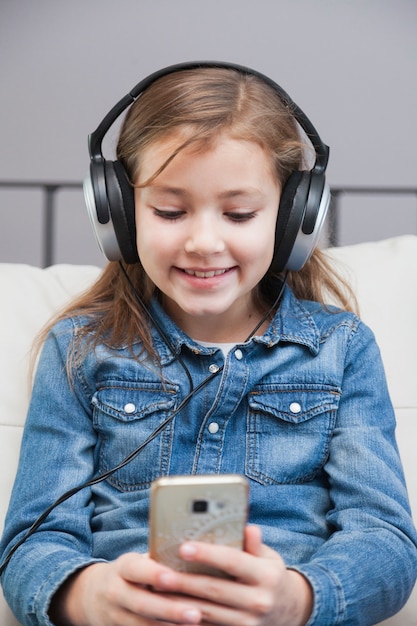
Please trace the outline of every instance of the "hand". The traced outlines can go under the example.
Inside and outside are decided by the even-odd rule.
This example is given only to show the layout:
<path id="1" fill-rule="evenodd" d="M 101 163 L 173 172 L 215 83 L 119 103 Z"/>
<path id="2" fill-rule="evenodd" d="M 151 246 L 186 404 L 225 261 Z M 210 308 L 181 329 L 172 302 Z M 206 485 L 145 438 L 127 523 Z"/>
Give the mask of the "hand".
<path id="1" fill-rule="evenodd" d="M 245 543 L 245 553 L 228 547 L 196 542 L 184 543 L 180 549 L 180 554 L 183 559 L 207 564 L 218 568 L 232 576 L 232 580 L 178 573 L 170 570 L 161 573 L 157 576 L 159 589 L 186 595 L 190 599 L 195 598 L 194 606 L 200 610 L 203 617 L 202 625 L 242 626 L 305 626 L 312 611 L 313 597 L 312 590 L 307 580 L 300 574 L 292 570 L 288 570 L 279 554 L 262 544 L 260 528 L 253 526 L 246 528 Z"/>
<path id="2" fill-rule="evenodd" d="M 143 555 L 130 553 L 122 556 L 113 562 L 93 564 L 75 573 L 60 589 L 53 598 L 49 613 L 51 621 L 57 626 L 160 626 L 161 620 L 165 626 L 201 624 L 201 614 L 197 607 L 186 599 L 170 595 L 164 595 L 151 591 L 152 587 L 158 586 L 161 578 L 174 572 Z"/>

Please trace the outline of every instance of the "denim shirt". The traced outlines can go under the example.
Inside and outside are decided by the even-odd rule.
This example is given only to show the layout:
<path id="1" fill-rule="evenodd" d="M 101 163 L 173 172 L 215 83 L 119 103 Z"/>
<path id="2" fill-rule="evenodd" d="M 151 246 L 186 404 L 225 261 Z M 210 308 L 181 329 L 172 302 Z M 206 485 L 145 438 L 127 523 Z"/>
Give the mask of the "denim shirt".
<path id="1" fill-rule="evenodd" d="M 34 521 L 61 493 L 118 464 L 168 418 L 194 386 L 211 377 L 165 428 L 132 461 L 107 480 L 78 493 L 57 508 L 13 556 L 2 578 L 4 593 L 18 620 L 26 626 L 50 625 L 46 612 L 53 593 L 72 572 L 93 562 L 111 560 L 128 551 L 148 551 L 148 499 L 151 480 L 165 474 L 238 473 L 248 477 L 250 485 L 249 522 L 261 526 L 264 542 L 279 552 L 288 566 L 308 577 L 314 592 L 314 609 L 308 625 L 374 624 L 398 611 L 407 600 L 417 576 L 416 534 L 411 518 L 402 469 L 395 441 L 395 420 L 378 348 L 371 331 L 354 315 L 296 299 L 287 286 L 280 308 L 265 333 L 233 348 L 225 358 L 220 349 L 204 347 L 187 337 L 154 301 L 151 312 L 170 338 L 170 349 L 154 327 L 152 333 L 160 364 L 143 355 L 135 359 L 127 347 L 113 349 L 99 344 L 76 370 L 71 387 L 65 369 L 69 343 L 84 321 L 81 316 L 61 321 L 49 335 L 39 362 L 22 445 L 21 457 L 1 545 L 3 557 Z"/>

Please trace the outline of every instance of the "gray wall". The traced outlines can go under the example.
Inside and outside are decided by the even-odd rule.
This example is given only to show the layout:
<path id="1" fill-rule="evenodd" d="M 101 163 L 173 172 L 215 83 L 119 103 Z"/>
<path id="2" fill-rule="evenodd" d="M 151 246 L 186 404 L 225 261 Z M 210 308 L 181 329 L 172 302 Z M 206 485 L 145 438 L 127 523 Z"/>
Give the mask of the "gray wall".
<path id="1" fill-rule="evenodd" d="M 277 80 L 309 116 L 332 151 L 327 177 L 331 185 L 358 185 L 416 186 L 417 106 L 417 1 L 409 0 L 117 0 L 0 0 L 0 180 L 82 180 L 89 166 L 85 139 L 112 105 L 147 73 L 174 62 L 203 58 L 228 60 L 257 68 Z M 417 199 L 355 197 L 343 203 L 341 218 L 341 243 L 348 243 L 417 231 Z M 0 261 L 41 263 L 42 198 L 40 192 L 0 190 Z M 88 223 L 81 192 L 69 191 L 58 195 L 56 262 L 102 263 Z M 112 157 L 112 142 L 107 143 L 107 156 Z"/>

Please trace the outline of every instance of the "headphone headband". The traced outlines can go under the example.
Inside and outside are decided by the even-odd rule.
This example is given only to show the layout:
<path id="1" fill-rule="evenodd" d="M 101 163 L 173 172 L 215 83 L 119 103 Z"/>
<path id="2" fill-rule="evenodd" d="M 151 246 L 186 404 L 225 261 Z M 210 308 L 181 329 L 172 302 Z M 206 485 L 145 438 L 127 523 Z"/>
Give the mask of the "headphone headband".
<path id="1" fill-rule="evenodd" d="M 129 93 L 119 100 L 106 115 L 93 133 L 89 137 L 89 151 L 91 160 L 102 157 L 102 142 L 109 129 L 118 118 L 149 86 L 162 77 L 180 71 L 205 68 L 215 68 L 232 69 L 244 75 L 250 75 L 258 77 L 275 91 L 290 110 L 311 141 L 316 153 L 316 161 L 314 168 L 317 173 L 324 173 L 327 166 L 329 155 L 329 148 L 322 141 L 317 131 L 309 119 L 298 105 L 292 99 L 285 90 L 270 78 L 260 72 L 241 65 L 223 62 L 209 61 L 198 61 L 175 64 L 158 70 L 143 79 L 132 88 Z"/>
<path id="2" fill-rule="evenodd" d="M 143 79 L 112 107 L 88 139 L 90 159 L 90 179 L 87 179 L 84 187 L 87 206 L 100 247 L 108 260 L 118 260 L 122 258 L 128 263 L 138 262 L 134 231 L 134 206 L 133 193 L 129 186 L 122 164 L 105 160 L 102 153 L 102 143 L 107 132 L 122 113 L 139 98 L 142 93 L 156 81 L 166 75 L 187 70 L 209 68 L 222 68 L 235 71 L 244 75 L 256 76 L 277 94 L 306 134 L 315 150 L 315 163 L 310 171 L 294 172 L 290 177 L 282 192 L 277 222 L 276 247 L 273 263 L 273 270 L 280 273 L 283 269 L 300 270 L 311 255 L 317 242 L 327 211 L 330 197 L 325 181 L 325 173 L 329 156 L 329 147 L 324 144 L 314 126 L 301 109 L 280 86 L 267 76 L 258 71 L 237 64 L 214 61 L 196 61 L 172 65 L 156 71 Z"/>

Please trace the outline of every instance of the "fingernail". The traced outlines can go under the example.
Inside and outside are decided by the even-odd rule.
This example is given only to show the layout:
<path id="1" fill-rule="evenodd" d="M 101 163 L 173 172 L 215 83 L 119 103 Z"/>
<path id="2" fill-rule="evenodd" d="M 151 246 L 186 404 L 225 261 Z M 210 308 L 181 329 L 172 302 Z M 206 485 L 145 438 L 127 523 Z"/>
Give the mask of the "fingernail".
<path id="1" fill-rule="evenodd" d="M 173 575 L 169 572 L 162 572 L 159 576 L 159 584 L 163 586 L 164 587 L 168 586 L 169 587 L 172 583 L 173 579 Z"/>
<path id="2" fill-rule="evenodd" d="M 198 624 L 200 620 L 200 613 L 198 610 L 194 609 L 189 609 L 184 612 L 183 617 L 184 621 L 187 623 L 194 624 Z"/>
<path id="3" fill-rule="evenodd" d="M 195 555 L 196 554 L 196 550 L 195 546 L 191 543 L 185 543 L 184 545 L 183 543 L 180 549 L 181 555 L 184 557 L 191 557 Z"/>

